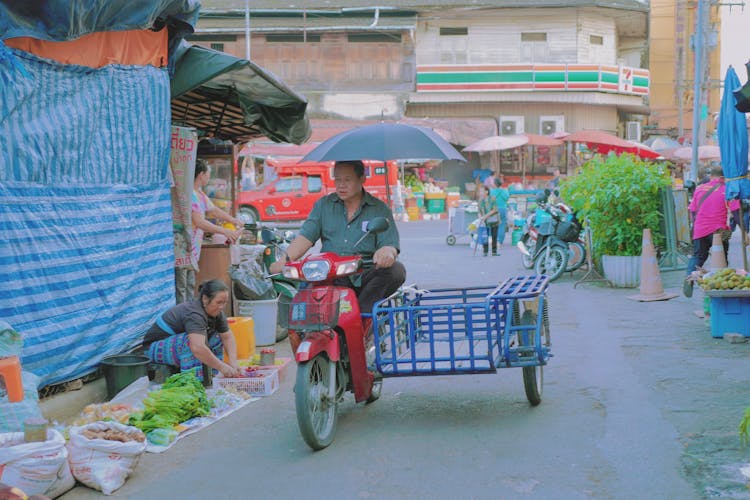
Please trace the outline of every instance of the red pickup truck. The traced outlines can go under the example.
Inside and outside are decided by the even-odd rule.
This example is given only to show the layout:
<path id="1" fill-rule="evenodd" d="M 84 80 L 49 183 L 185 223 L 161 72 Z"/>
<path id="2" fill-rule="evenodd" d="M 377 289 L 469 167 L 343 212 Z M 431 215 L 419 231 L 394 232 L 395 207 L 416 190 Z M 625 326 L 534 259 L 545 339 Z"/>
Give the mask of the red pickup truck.
<path id="1" fill-rule="evenodd" d="M 255 190 L 240 192 L 237 199 L 238 213 L 256 222 L 276 222 L 301 221 L 306 219 L 315 203 L 320 197 L 335 191 L 333 175 L 333 162 L 299 164 L 296 160 L 276 160 L 267 162 L 275 168 L 278 177 Z M 385 169 L 382 162 L 365 161 L 365 169 L 366 179 L 364 187 L 371 194 L 386 202 Z M 392 191 L 396 185 L 398 177 L 398 165 L 394 162 L 388 162 L 388 184 Z"/>

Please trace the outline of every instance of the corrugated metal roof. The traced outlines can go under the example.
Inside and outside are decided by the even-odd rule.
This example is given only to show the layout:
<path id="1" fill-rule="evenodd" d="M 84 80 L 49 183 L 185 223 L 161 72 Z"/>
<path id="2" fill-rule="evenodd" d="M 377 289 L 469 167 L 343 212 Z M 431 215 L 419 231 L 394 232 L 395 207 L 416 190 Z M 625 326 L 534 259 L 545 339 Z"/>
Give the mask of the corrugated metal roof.
<path id="1" fill-rule="evenodd" d="M 545 7 L 598 7 L 648 12 L 649 8 L 648 3 L 635 0 L 511 0 L 458 2 L 454 0 L 352 0 L 337 2 L 326 2 L 325 7 L 319 6 L 320 2 L 294 2 L 286 0 L 252 0 L 251 5 L 251 11 L 268 10 L 275 10 L 279 11 L 288 10 L 300 12 L 305 9 L 309 11 L 344 11 L 348 9 L 372 8 L 376 7 L 425 12 L 447 9 L 483 9 Z M 201 15 L 214 11 L 220 11 L 245 10 L 245 0 L 202 0 Z M 381 15 L 386 15 L 386 11 L 381 9 Z"/>

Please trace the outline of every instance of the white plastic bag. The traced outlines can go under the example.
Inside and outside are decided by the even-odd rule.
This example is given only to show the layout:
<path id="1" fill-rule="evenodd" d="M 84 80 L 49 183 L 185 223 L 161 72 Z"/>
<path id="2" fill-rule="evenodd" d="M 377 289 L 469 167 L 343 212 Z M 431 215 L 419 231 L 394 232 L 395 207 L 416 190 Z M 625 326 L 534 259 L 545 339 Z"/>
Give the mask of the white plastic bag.
<path id="1" fill-rule="evenodd" d="M 48 429 L 47 441 L 25 443 L 23 433 L 12 433 L 0 434 L 0 482 L 17 487 L 28 495 L 40 494 L 55 498 L 63 494 L 75 486 L 75 481 L 71 473 L 68 463 L 68 452 L 65 446 L 65 439 L 59 432 L 53 429 Z"/>
<path id="2" fill-rule="evenodd" d="M 105 495 L 109 495 L 122 486 L 137 465 L 147 445 L 145 438 L 143 442 L 136 441 L 122 442 L 103 439 L 89 439 L 81 433 L 87 429 L 98 430 L 114 429 L 127 433 L 141 433 L 140 429 L 114 422 L 98 422 L 90 424 L 69 428 L 70 439 L 67 445 L 69 453 L 69 461 L 71 470 L 75 479 L 92 488 L 102 491 Z"/>

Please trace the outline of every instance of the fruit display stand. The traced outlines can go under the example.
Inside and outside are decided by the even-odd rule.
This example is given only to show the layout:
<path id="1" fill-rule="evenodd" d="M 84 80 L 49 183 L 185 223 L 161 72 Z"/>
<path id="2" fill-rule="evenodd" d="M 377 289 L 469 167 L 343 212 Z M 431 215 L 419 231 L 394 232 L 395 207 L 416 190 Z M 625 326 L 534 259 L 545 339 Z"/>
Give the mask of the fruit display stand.
<path id="1" fill-rule="evenodd" d="M 743 270 L 737 270 L 730 268 L 725 268 L 710 273 L 697 280 L 706 296 L 710 298 L 710 321 L 712 338 L 723 338 L 725 334 L 730 333 L 740 334 L 746 337 L 750 337 L 750 276 Z"/>
<path id="2" fill-rule="evenodd" d="M 711 335 L 715 338 L 723 338 L 726 333 L 738 333 L 746 337 L 750 337 L 750 290 L 705 290 L 705 294 L 710 298 L 710 313 Z"/>

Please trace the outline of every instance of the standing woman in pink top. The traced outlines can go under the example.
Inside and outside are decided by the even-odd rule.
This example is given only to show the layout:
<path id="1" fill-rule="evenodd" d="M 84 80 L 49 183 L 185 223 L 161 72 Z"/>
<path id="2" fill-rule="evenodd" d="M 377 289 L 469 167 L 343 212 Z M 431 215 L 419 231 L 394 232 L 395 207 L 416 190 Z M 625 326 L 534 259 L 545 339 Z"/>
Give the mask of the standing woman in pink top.
<path id="1" fill-rule="evenodd" d="M 691 273 L 704 264 L 708 257 L 712 242 L 714 232 L 730 229 L 727 222 L 729 210 L 733 215 L 735 220 L 739 220 L 739 200 L 726 201 L 725 196 L 725 188 L 722 168 L 720 164 L 714 163 L 710 170 L 710 181 L 698 186 L 688 208 L 693 222 L 693 254 L 687 265 L 687 274 L 683 286 L 683 292 L 686 297 L 691 297 L 692 295 L 694 281 L 690 277 Z M 729 240 L 723 241 L 725 259 L 728 254 Z"/>

